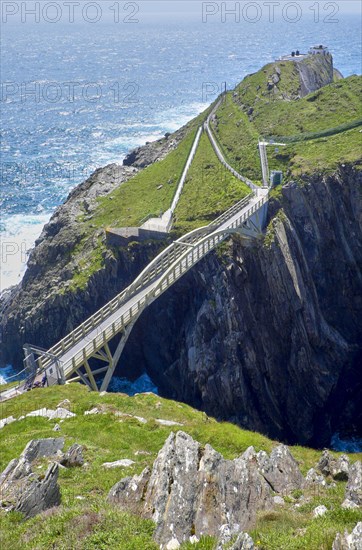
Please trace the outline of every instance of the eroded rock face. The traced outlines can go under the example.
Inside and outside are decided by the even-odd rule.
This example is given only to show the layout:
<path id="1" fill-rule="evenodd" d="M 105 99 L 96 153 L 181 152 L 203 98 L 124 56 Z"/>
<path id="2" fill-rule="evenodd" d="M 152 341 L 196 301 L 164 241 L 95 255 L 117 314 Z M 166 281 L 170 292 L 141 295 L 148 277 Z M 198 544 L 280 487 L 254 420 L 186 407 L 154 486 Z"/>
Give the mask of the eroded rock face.
<path id="1" fill-rule="evenodd" d="M 332 55 L 329 54 L 325 55 L 318 55 L 310 56 L 300 62 L 294 63 L 300 75 L 301 89 L 300 97 L 303 97 L 308 94 L 319 89 L 324 86 L 333 82 L 334 71 Z"/>
<path id="2" fill-rule="evenodd" d="M 301 489 L 305 483 L 305 481 L 299 469 L 297 462 L 291 454 L 287 446 L 283 445 L 279 445 L 271 451 L 270 458 L 263 450 L 256 454 L 259 471 L 270 485 L 273 490 L 279 493 L 287 494 L 296 489 Z"/>
<path id="3" fill-rule="evenodd" d="M 360 550 L 362 547 L 362 522 L 359 522 L 349 535 L 347 531 L 343 534 L 338 533 L 333 543 L 332 550 Z"/>
<path id="4" fill-rule="evenodd" d="M 204 448 L 188 434 L 181 432 L 170 434 L 153 465 L 152 470 L 146 468 L 141 475 L 123 479 L 112 488 L 108 497 L 109 501 L 123 508 L 153 520 L 156 524 L 155 538 L 160 544 L 167 545 L 173 538 L 180 543 L 188 540 L 193 534 L 198 538 L 204 534 L 218 537 L 221 530 L 228 531 L 232 534 L 248 529 L 255 523 L 256 513 L 260 510 L 273 508 L 272 490 L 258 462 L 258 456 L 251 447 L 239 458 L 232 460 L 226 460 L 208 444 Z M 286 448 L 279 446 L 270 455 L 267 474 L 273 480 L 276 490 L 286 491 L 302 486 L 303 477 L 296 472 L 297 465 Z M 281 481 L 280 476 L 284 472 L 285 481 Z"/>

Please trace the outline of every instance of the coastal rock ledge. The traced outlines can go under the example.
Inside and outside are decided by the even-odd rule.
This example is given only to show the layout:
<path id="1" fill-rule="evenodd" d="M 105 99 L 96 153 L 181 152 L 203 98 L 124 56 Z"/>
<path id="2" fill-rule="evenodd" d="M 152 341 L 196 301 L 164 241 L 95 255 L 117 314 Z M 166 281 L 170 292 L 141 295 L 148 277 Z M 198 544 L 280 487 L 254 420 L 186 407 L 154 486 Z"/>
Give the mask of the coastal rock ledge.
<path id="1" fill-rule="evenodd" d="M 187 433 L 180 432 L 170 434 L 154 463 L 152 469 L 146 467 L 140 475 L 125 478 L 112 487 L 107 499 L 123 509 L 153 520 L 156 524 L 155 539 L 163 549 L 174 547 L 195 537 L 198 539 L 203 535 L 218 537 L 226 528 L 235 536 L 252 527 L 255 523 L 257 512 L 274 508 L 273 492 L 289 492 L 304 486 L 304 480 L 297 463 L 284 445 L 280 445 L 273 450 L 270 457 L 263 451 L 257 452 L 250 446 L 240 457 L 233 460 L 226 460 L 207 443 L 204 448 Z"/>

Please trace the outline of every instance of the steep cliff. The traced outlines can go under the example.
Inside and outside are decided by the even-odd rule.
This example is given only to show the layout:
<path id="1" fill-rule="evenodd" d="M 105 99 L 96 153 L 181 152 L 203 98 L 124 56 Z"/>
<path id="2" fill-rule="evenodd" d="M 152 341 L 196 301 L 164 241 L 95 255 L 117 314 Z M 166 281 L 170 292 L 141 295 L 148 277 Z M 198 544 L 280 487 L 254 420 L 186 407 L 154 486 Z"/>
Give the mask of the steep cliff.
<path id="1" fill-rule="evenodd" d="M 296 62 L 296 68 L 299 72 L 301 85 L 300 92 L 301 97 L 303 97 L 333 82 L 334 76 L 333 59 L 330 54 L 322 55 L 309 55 L 300 62 Z"/>
<path id="2" fill-rule="evenodd" d="M 347 165 L 333 176 L 306 181 L 304 185 L 290 184 L 283 187 L 281 197 L 272 201 L 269 211 L 272 219 L 264 242 L 247 247 L 237 237 L 220 251 L 208 257 L 146 311 L 136 326 L 123 359 L 123 372 L 135 376 L 144 368 L 158 385 L 162 394 L 191 403 L 222 419 L 228 419 L 286 441 L 320 446 L 328 444 L 332 431 L 349 426 L 350 431 L 361 426 L 361 379 L 360 368 L 362 353 L 362 172 Z"/>

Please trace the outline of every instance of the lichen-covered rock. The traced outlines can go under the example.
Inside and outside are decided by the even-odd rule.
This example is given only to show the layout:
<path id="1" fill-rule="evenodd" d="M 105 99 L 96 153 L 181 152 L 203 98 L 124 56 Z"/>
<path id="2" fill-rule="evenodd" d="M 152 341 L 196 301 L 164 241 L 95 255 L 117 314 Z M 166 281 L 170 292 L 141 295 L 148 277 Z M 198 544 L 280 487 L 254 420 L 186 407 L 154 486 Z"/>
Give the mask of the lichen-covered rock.
<path id="1" fill-rule="evenodd" d="M 238 524 L 231 525 L 227 524 L 223 525 L 219 528 L 219 535 L 218 539 L 217 548 L 216 550 L 222 550 L 224 546 L 225 545 L 229 543 L 240 531 L 240 525 Z"/>
<path id="2" fill-rule="evenodd" d="M 327 483 L 323 476 L 319 474 L 318 473 L 314 468 L 312 468 L 307 472 L 306 477 L 306 484 L 311 486 L 315 485 L 319 485 L 324 487 L 328 484 Z"/>
<path id="3" fill-rule="evenodd" d="M 151 519 L 156 523 L 155 540 L 165 546 L 172 538 L 181 543 L 189 540 L 190 536 L 194 535 L 198 538 L 204 534 L 218 537 L 220 528 L 226 524 L 230 526 L 237 525 L 239 530 L 250 527 L 255 521 L 257 511 L 272 507 L 271 488 L 258 470 L 257 460 L 246 460 L 242 457 L 232 460 L 226 460 L 209 445 L 204 448 L 189 435 L 181 431 L 176 434 L 171 433 L 156 458 L 151 473 L 147 468 L 141 475 L 123 479 L 112 488 L 109 495 L 109 500 L 130 511 Z"/>
<path id="4" fill-rule="evenodd" d="M 129 511 L 133 513 L 143 513 L 143 500 L 151 474 L 151 471 L 147 466 L 140 475 L 136 475 L 132 477 L 128 477 L 123 479 L 114 485 L 111 489 L 108 496 L 109 501 L 122 507 L 126 506 Z"/>
<path id="5" fill-rule="evenodd" d="M 298 464 L 290 452 L 287 446 L 283 445 L 279 445 L 273 449 L 269 457 L 266 452 L 262 451 L 256 454 L 259 471 L 267 481 L 275 492 L 286 494 L 290 493 L 293 490 L 302 488 L 305 482 L 298 466 Z"/>
<path id="6" fill-rule="evenodd" d="M 361 507 L 362 503 L 362 461 L 356 461 L 349 469 L 349 476 L 345 496 L 346 500 L 350 501 Z"/>
<path id="7" fill-rule="evenodd" d="M 333 543 L 332 550 L 361 550 L 362 546 L 362 522 L 359 522 L 350 534 L 346 531 L 344 534 L 338 533 Z"/>
<path id="8" fill-rule="evenodd" d="M 255 546 L 252 538 L 246 533 L 240 533 L 237 538 L 236 540 L 229 549 L 230 550 L 254 550 Z"/>
<path id="9" fill-rule="evenodd" d="M 83 466 L 84 462 L 83 451 L 83 446 L 76 443 L 75 442 L 68 450 L 64 455 L 60 463 L 66 467 L 78 467 Z"/>
<path id="10" fill-rule="evenodd" d="M 350 463 L 348 455 L 342 455 L 336 458 L 327 450 L 323 450 L 322 456 L 317 465 L 317 469 L 325 476 L 331 475 L 335 480 L 345 481 L 348 479 L 348 475 Z"/>

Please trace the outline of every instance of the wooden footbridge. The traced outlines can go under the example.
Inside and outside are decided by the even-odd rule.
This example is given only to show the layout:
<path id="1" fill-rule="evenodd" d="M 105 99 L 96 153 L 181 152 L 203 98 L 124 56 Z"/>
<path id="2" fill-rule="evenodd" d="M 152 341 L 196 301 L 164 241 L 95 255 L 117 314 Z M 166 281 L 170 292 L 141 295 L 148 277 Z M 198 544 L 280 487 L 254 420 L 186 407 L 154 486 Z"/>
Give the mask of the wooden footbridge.
<path id="1" fill-rule="evenodd" d="M 216 105 L 205 123 L 204 128 L 221 163 L 237 177 L 249 185 L 251 191 L 249 195 L 238 202 L 207 226 L 192 231 L 172 243 L 153 260 L 149 263 L 132 284 L 50 349 L 44 350 L 28 345 L 24 346 L 26 369 L 32 374 L 16 388 L 0 393 L 0 400 L 8 399 L 24 391 L 36 381 L 37 385 L 43 384 L 50 385 L 81 380 L 93 390 L 107 390 L 109 384 L 125 345 L 135 323 L 145 309 L 218 245 L 232 234 L 237 233 L 248 239 L 261 236 L 265 224 L 269 188 L 257 186 L 237 172 L 227 163 L 210 128 L 210 121 L 222 99 Z M 95 377 L 102 374 L 103 380 L 99 389 Z"/>

